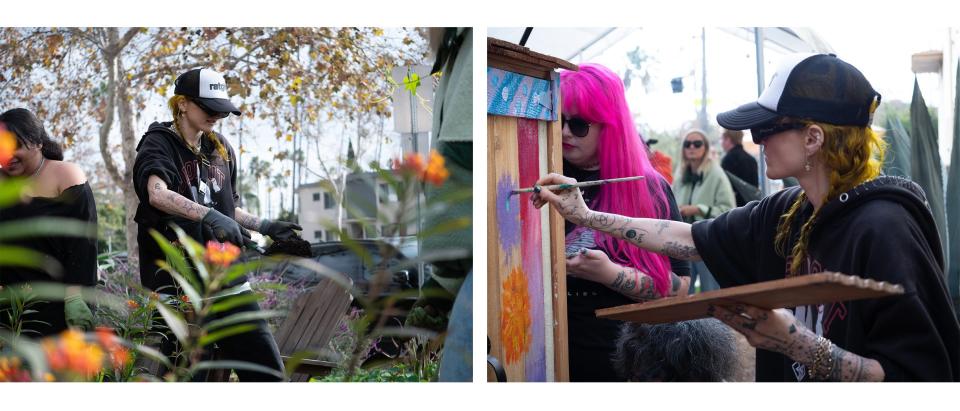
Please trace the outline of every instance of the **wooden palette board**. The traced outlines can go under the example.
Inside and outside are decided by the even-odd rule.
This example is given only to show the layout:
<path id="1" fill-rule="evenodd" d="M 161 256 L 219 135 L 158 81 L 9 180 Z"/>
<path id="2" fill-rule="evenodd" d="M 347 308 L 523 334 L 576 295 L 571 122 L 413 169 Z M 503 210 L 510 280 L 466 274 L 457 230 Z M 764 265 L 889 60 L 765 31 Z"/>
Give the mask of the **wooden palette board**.
<path id="1" fill-rule="evenodd" d="M 688 296 L 666 298 L 643 303 L 632 304 L 597 310 L 596 315 L 601 318 L 649 324 L 668 323 L 703 318 L 707 317 L 708 305 L 730 305 L 740 303 L 768 309 L 774 309 L 852 300 L 884 297 L 903 294 L 903 286 L 832 272 L 819 273 L 751 284 L 710 291 Z"/>

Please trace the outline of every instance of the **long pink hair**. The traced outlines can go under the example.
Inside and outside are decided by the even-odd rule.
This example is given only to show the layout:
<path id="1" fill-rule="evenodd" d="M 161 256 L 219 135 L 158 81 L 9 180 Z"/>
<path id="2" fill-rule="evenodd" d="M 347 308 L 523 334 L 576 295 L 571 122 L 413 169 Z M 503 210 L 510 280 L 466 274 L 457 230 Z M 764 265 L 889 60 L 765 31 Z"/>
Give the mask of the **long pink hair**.
<path id="1" fill-rule="evenodd" d="M 575 108 L 579 117 L 593 124 L 603 124 L 598 141 L 598 155 L 601 179 L 643 175 L 646 179 L 600 186 L 599 198 L 590 207 L 598 211 L 633 217 L 669 219 L 668 202 L 662 186 L 660 175 L 651 164 L 636 128 L 626 101 L 623 83 L 617 75 L 606 67 L 596 64 L 581 64 L 579 71 L 562 71 L 560 75 L 563 113 Z M 608 254 L 614 263 L 639 269 L 653 278 L 655 287 L 660 294 L 666 296 L 669 289 L 669 277 L 670 265 L 668 257 L 641 249 L 625 241 L 597 231 L 594 238 L 598 246 Z"/>

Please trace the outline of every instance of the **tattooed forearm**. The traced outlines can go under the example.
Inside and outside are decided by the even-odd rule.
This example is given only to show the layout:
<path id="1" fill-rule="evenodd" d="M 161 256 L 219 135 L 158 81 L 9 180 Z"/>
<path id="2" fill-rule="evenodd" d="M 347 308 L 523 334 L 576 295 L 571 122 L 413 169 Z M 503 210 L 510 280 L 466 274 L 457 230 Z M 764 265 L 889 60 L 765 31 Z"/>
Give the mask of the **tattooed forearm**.
<path id="1" fill-rule="evenodd" d="M 659 220 L 656 224 L 657 231 L 655 232 L 659 235 L 661 235 L 666 228 L 670 226 L 670 221 L 664 220 Z"/>
<path id="2" fill-rule="evenodd" d="M 661 253 L 677 259 L 688 260 L 699 259 L 699 254 L 695 246 L 686 244 L 682 244 L 673 241 L 669 241 L 664 243 L 663 247 L 660 251 Z"/>
<path id="3" fill-rule="evenodd" d="M 242 226 L 250 230 L 258 231 L 262 220 L 258 217 L 253 215 L 238 207 L 235 210 L 235 218 L 238 223 Z"/>
<path id="4" fill-rule="evenodd" d="M 157 176 L 151 176 L 148 181 L 149 192 L 148 190 L 149 203 L 156 208 L 169 214 L 175 215 L 189 219 L 193 221 L 200 221 L 209 209 L 175 192 L 168 189 L 165 182 Z"/>
<path id="5" fill-rule="evenodd" d="M 858 381 L 883 381 L 885 374 L 882 367 L 878 361 L 860 356 L 849 352 L 833 344 L 830 354 L 833 363 L 833 367 L 829 377 L 831 381 L 855 382 Z"/>
<path id="6" fill-rule="evenodd" d="M 627 241 L 641 248 L 680 259 L 691 260 L 700 260 L 699 254 L 693 242 L 690 224 L 675 221 L 640 218 L 632 218 L 614 214 L 593 211 L 589 211 L 576 223 Z"/>
<path id="7" fill-rule="evenodd" d="M 625 268 L 618 272 L 616 279 L 608 285 L 609 288 L 635 301 L 646 301 L 655 299 L 659 297 L 654 285 L 653 279 L 649 276 L 633 268 Z"/>

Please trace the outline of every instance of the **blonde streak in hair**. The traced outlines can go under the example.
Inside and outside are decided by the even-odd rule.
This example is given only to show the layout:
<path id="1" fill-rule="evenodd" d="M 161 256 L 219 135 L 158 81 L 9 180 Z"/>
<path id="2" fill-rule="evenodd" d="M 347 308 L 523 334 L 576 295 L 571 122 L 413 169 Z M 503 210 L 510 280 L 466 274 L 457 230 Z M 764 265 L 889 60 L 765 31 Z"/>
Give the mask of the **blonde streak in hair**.
<path id="1" fill-rule="evenodd" d="M 229 162 L 229 157 L 227 151 L 225 147 L 222 143 L 219 138 L 216 137 L 215 133 L 214 132 L 205 133 L 205 135 L 211 142 L 215 147 L 218 153 L 225 162 Z"/>

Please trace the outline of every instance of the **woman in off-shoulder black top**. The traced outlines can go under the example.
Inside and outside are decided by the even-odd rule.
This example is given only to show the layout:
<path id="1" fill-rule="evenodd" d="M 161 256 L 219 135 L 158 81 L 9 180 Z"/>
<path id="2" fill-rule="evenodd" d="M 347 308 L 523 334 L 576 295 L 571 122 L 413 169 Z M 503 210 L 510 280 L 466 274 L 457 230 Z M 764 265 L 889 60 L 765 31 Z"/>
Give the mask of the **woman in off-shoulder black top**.
<path id="1" fill-rule="evenodd" d="M 73 219 L 96 226 L 97 214 L 93 193 L 82 171 L 74 164 L 62 161 L 62 152 L 58 144 L 50 139 L 39 120 L 27 109 L 14 109 L 0 114 L 0 132 L 9 132 L 16 138 L 17 148 L 12 158 L 0 168 L 0 178 L 26 178 L 31 180 L 30 189 L 19 203 L 0 210 L 0 223 L 50 217 Z M 4 287 L 19 287 L 25 283 L 57 282 L 67 285 L 64 299 L 34 303 L 28 308 L 37 312 L 24 315 L 20 320 L 29 336 L 56 334 L 70 326 L 88 329 L 92 327 L 93 318 L 89 308 L 79 297 L 79 286 L 95 286 L 97 279 L 97 238 L 69 236 L 35 236 L 6 241 L 5 244 L 30 249 L 56 261 L 62 269 L 56 277 L 42 269 L 0 266 L 0 284 Z M 9 315 L 0 315 L 0 327 L 9 328 Z"/>

